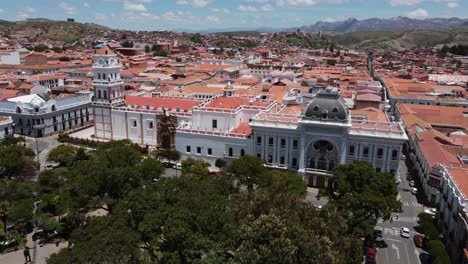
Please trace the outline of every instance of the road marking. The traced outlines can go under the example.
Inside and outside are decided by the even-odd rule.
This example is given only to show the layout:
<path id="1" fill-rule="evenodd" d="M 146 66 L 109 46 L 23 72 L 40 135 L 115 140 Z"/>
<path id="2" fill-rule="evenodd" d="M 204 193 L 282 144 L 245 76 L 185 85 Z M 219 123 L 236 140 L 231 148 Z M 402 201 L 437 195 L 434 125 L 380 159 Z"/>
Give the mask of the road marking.
<path id="1" fill-rule="evenodd" d="M 392 248 L 396 250 L 398 261 L 400 258 L 399 249 L 396 245 L 392 243 Z"/>
<path id="2" fill-rule="evenodd" d="M 388 238 L 383 239 L 385 240 L 389 240 L 389 241 L 401 243 L 403 241 L 400 240 Z"/>
<path id="3" fill-rule="evenodd" d="M 384 232 L 382 233 L 387 234 L 389 234 L 393 236 L 394 235 L 394 231 L 396 231 L 390 228 L 384 228 Z"/>
<path id="4" fill-rule="evenodd" d="M 404 244 L 404 246 L 406 253 L 407 260 L 408 262 L 406 263 L 411 263 L 409 256 L 409 253 L 408 248 L 406 244 Z"/>

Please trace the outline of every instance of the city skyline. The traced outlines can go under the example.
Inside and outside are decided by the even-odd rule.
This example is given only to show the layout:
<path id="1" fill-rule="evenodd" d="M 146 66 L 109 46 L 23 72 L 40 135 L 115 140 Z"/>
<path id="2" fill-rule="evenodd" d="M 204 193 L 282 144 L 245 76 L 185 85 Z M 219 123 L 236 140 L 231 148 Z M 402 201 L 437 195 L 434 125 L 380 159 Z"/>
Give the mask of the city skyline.
<path id="1" fill-rule="evenodd" d="M 227 1 L 213 0 L 112 0 L 84 1 L 72 0 L 59 2 L 47 0 L 32 1 L 21 0 L 12 2 L 4 3 L 0 10 L 0 18 L 11 21 L 24 20 L 30 18 L 45 18 L 57 20 L 64 20 L 69 17 L 74 19 L 78 22 L 96 23 L 114 28 L 136 30 L 147 30 L 184 29 L 195 30 L 211 28 L 256 28 L 261 27 L 284 28 L 307 25 L 322 21 L 335 21 L 344 20 L 351 17 L 359 19 L 364 19 L 373 17 L 384 18 L 403 16 L 421 19 L 435 17 L 463 17 L 468 3 L 457 0 L 378 0 L 370 2 L 361 0 L 231 0 Z"/>

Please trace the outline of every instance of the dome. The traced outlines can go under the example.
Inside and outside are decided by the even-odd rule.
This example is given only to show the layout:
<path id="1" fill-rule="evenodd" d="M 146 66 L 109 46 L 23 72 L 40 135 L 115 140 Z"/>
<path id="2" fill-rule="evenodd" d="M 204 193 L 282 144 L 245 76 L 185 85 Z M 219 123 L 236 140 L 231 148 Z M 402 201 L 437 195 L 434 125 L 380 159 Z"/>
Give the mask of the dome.
<path id="1" fill-rule="evenodd" d="M 224 90 L 235 90 L 230 81 L 228 83 L 224 88 Z"/>
<path id="2" fill-rule="evenodd" d="M 329 88 L 328 87 L 325 91 L 319 92 L 315 98 L 311 101 L 305 113 L 304 118 L 307 119 L 329 120 L 332 121 L 344 121 L 348 120 L 349 112 L 344 100 L 340 97 L 337 91 Z"/>

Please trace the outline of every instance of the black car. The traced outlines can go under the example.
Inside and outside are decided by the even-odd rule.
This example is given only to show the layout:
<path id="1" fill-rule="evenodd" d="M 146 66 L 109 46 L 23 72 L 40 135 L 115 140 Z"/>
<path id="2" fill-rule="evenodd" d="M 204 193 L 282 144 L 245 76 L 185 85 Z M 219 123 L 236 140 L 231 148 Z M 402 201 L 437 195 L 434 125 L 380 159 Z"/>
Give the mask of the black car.
<path id="1" fill-rule="evenodd" d="M 19 244 L 16 239 L 12 238 L 13 239 L 7 239 L 0 241 L 0 251 L 6 250 L 8 252 L 15 251 L 19 249 Z"/>
<path id="2" fill-rule="evenodd" d="M 419 258 L 421 262 L 421 264 L 432 264 L 433 260 L 432 256 L 426 253 L 420 253 Z"/>

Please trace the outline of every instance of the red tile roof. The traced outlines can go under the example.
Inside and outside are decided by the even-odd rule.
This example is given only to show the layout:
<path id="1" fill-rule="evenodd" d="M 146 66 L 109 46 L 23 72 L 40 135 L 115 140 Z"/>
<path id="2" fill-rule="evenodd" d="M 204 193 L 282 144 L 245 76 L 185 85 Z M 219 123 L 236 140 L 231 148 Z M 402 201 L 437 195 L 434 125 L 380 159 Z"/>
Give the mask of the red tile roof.
<path id="1" fill-rule="evenodd" d="M 135 105 L 139 107 L 144 107 L 149 106 L 155 108 L 163 107 L 170 110 L 178 108 L 186 112 L 190 110 L 194 107 L 201 103 L 197 100 L 192 100 L 172 98 L 158 97 L 154 98 L 150 97 L 132 96 L 125 96 L 125 103 L 128 105 Z"/>
<path id="2" fill-rule="evenodd" d="M 249 106 L 251 102 L 251 99 L 247 98 L 237 97 L 220 97 L 213 100 L 206 105 L 206 107 L 214 108 L 231 109 L 235 109 L 241 106 Z M 268 105 L 266 102 L 253 100 L 252 105 L 253 106 L 262 106 L 264 107 Z"/>
<path id="3" fill-rule="evenodd" d="M 250 135 L 252 133 L 252 129 L 251 128 L 247 122 L 241 122 L 238 127 L 230 131 L 230 134 L 235 134 Z"/>

